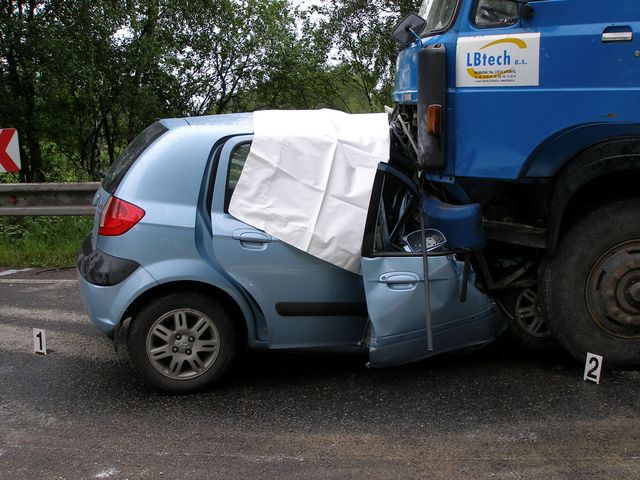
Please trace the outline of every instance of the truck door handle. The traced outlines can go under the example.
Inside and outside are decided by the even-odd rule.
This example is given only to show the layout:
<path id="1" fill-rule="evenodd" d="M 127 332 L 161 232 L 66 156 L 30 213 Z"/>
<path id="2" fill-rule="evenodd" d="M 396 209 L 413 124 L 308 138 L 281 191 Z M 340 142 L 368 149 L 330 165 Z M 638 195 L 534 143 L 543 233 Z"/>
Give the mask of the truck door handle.
<path id="1" fill-rule="evenodd" d="M 629 42 L 633 40 L 633 34 L 632 30 L 630 26 L 610 26 L 605 29 L 602 34 L 602 43 L 623 42 Z"/>
<path id="2" fill-rule="evenodd" d="M 386 283 L 390 289 L 399 290 L 409 290 L 415 288 L 416 284 L 421 281 L 420 276 L 414 273 L 408 272 L 396 272 L 392 273 L 388 273 L 382 274 L 379 278 L 380 283 Z"/>

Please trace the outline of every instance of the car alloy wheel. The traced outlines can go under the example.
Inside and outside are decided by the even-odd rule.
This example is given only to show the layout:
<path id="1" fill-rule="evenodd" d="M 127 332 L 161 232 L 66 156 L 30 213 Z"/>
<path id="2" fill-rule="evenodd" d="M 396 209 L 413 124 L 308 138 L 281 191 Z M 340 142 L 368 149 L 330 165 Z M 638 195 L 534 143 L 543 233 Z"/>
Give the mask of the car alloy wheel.
<path id="1" fill-rule="evenodd" d="M 147 334 L 146 351 L 152 366 L 163 375 L 172 379 L 178 380 L 195 378 L 206 372 L 215 362 L 219 353 L 220 336 L 216 325 L 205 313 L 192 309 L 185 308 L 171 311 L 158 318 Z"/>

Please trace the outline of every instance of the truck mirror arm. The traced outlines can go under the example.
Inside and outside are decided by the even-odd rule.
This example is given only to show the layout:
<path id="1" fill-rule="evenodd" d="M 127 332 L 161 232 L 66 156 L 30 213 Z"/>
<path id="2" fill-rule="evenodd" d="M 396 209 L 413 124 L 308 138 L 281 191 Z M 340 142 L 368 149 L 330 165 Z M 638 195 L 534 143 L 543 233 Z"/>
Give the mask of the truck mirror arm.
<path id="1" fill-rule="evenodd" d="M 409 32 L 413 35 L 416 42 L 420 42 L 421 38 L 420 37 L 411 27 L 412 26 L 407 26 L 405 30 Z"/>
<path id="2" fill-rule="evenodd" d="M 533 17 L 534 11 L 533 7 L 529 4 L 529 0 L 505 0 L 514 3 L 518 5 L 518 14 L 521 19 L 527 20 Z"/>

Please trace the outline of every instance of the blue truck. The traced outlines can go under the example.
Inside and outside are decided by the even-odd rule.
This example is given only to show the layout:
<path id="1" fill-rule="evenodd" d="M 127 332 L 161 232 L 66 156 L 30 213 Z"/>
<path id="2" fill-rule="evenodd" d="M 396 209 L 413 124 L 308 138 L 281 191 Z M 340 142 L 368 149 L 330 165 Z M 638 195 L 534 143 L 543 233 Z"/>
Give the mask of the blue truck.
<path id="1" fill-rule="evenodd" d="M 396 163 L 403 158 L 408 171 L 415 170 L 423 185 L 427 222 L 441 229 L 449 240 L 459 235 L 458 247 L 474 252 L 469 256 L 483 290 L 496 299 L 510 317 L 513 333 L 523 344 L 538 348 L 556 340 L 583 362 L 587 351 L 602 354 L 608 366 L 640 364 L 640 5 L 637 0 L 606 2 L 595 0 L 423 0 L 418 14 L 411 14 L 399 23 L 392 34 L 399 47 L 392 122 Z"/>

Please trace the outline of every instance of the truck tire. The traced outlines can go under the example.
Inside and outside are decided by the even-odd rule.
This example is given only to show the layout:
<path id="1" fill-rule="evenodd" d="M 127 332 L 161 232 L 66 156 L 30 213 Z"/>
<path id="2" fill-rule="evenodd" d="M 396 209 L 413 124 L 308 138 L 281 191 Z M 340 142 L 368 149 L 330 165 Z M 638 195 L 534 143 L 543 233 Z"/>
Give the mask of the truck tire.
<path id="1" fill-rule="evenodd" d="M 215 301 L 205 296 L 190 292 L 177 292 L 152 300 L 133 320 L 128 337 L 128 349 L 133 366 L 142 379 L 149 385 L 160 390 L 173 393 L 186 393 L 199 390 L 211 384 L 227 371 L 235 355 L 236 347 L 236 332 L 226 311 Z"/>
<path id="2" fill-rule="evenodd" d="M 605 368 L 640 365 L 640 199 L 626 199 L 607 204 L 592 211 L 578 220 L 561 240 L 558 250 L 545 269 L 543 282 L 544 304 L 550 328 L 559 342 L 578 360 L 584 361 L 587 352 L 603 355 Z"/>

